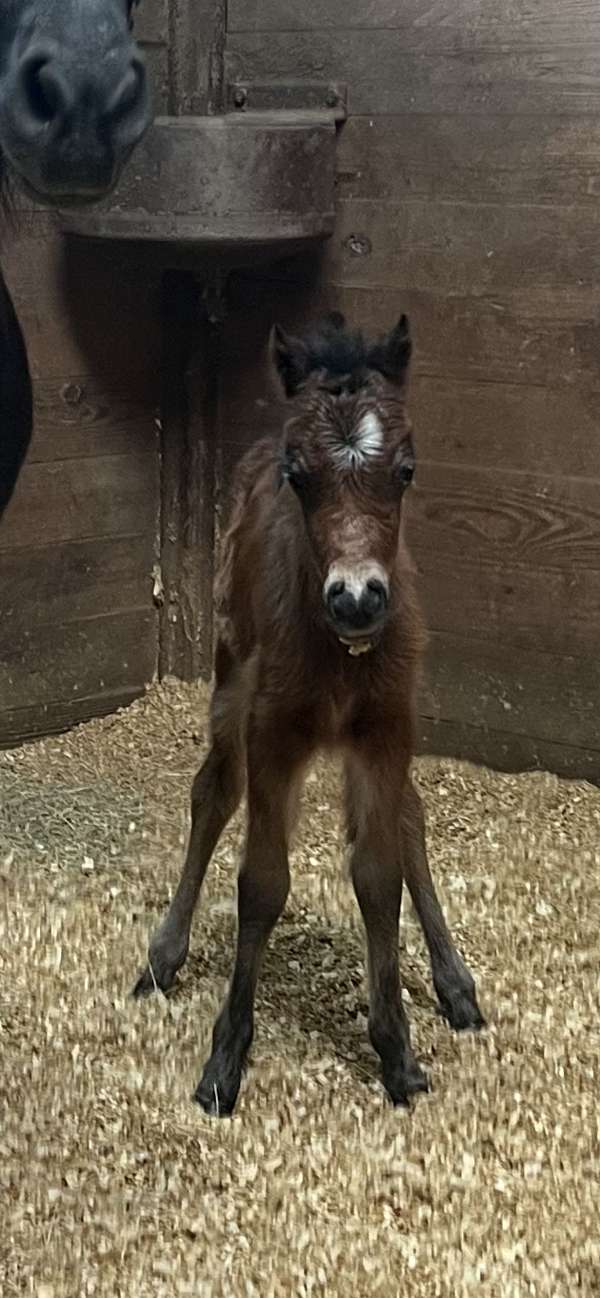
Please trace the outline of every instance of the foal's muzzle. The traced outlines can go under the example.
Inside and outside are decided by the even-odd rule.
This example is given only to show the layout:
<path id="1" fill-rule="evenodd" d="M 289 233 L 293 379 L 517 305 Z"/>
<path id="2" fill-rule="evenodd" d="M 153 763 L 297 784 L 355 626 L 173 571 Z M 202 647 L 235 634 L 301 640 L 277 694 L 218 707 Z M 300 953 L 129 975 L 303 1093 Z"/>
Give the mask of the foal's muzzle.
<path id="1" fill-rule="evenodd" d="M 389 602 L 389 589 L 386 575 L 378 568 L 358 572 L 344 571 L 336 567 L 330 571 L 324 584 L 323 595 L 328 618 L 333 628 L 342 639 L 350 642 L 354 639 L 364 640 L 379 631 L 385 618 Z"/>

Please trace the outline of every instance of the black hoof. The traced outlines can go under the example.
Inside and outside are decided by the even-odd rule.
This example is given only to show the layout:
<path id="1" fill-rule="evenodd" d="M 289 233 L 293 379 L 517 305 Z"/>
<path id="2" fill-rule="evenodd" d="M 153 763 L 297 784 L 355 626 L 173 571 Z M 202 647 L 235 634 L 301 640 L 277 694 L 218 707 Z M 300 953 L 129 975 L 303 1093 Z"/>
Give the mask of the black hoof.
<path id="1" fill-rule="evenodd" d="M 440 1011 L 454 1031 L 478 1031 L 486 1026 L 486 1022 L 479 1008 L 474 991 L 463 991 L 440 999 Z"/>
<path id="2" fill-rule="evenodd" d="M 420 1093 L 427 1093 L 430 1088 L 428 1077 L 416 1062 L 412 1061 L 404 1067 L 384 1076 L 384 1086 L 394 1106 L 408 1106 L 413 1095 Z"/>
<path id="3" fill-rule="evenodd" d="M 225 1084 L 217 1079 L 207 1066 L 201 1080 L 193 1094 L 193 1098 L 208 1116 L 220 1118 L 231 1116 L 235 1107 L 239 1090 L 240 1080 L 235 1084 L 230 1082 Z"/>
<path id="4" fill-rule="evenodd" d="M 146 998 L 157 990 L 165 994 L 171 990 L 176 979 L 177 969 L 172 970 L 163 968 L 158 970 L 153 966 L 148 965 L 137 981 L 133 989 L 132 994 L 135 999 Z"/>
<path id="5" fill-rule="evenodd" d="M 173 959 L 172 955 L 161 954 L 160 950 L 151 951 L 148 964 L 133 988 L 132 994 L 135 999 L 139 999 L 149 996 L 156 990 L 166 993 L 172 988 L 179 970 L 185 962 L 187 955 L 187 946 L 184 951 L 178 953 L 177 958 Z"/>
<path id="6" fill-rule="evenodd" d="M 148 965 L 136 982 L 131 993 L 134 999 L 141 999 L 147 997 L 152 994 L 155 990 L 159 989 L 158 984 L 153 977 Z"/>

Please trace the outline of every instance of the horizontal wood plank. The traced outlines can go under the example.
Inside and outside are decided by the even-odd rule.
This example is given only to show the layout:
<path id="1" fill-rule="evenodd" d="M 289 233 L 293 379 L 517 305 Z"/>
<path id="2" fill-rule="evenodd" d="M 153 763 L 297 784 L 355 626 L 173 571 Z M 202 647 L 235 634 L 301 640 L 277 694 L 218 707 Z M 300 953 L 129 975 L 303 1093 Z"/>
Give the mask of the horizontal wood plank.
<path id="1" fill-rule="evenodd" d="M 154 537 L 158 504 L 158 465 L 156 456 L 150 452 L 35 464 L 26 462 L 10 505 L 5 514 L 0 532 L 0 571 L 3 552 L 18 547 L 46 547 L 70 540 L 144 533 Z"/>
<path id="2" fill-rule="evenodd" d="M 591 205 L 595 210 L 600 192 L 600 120 L 599 116 L 521 115 L 470 115 L 467 127 L 461 115 L 407 114 L 390 117 L 350 117 L 339 134 L 337 149 L 337 190 L 341 198 L 398 201 L 410 199 L 432 201 Z"/>
<path id="3" fill-rule="evenodd" d="M 431 634 L 419 713 L 435 721 L 447 721 L 529 737 L 533 739 L 592 749 L 599 749 L 598 710 L 600 695 L 600 657 L 563 656 L 522 648 L 507 654 L 506 646 L 446 632 Z"/>
<path id="4" fill-rule="evenodd" d="M 274 79 L 313 80 L 336 79 L 347 82 L 351 114 L 454 113 L 469 117 L 476 114 L 597 114 L 600 109 L 599 45 L 589 41 L 569 47 L 545 46 L 518 53 L 498 48 L 477 50 L 451 47 L 444 52 L 431 52 L 431 39 L 422 51 L 410 52 L 404 31 L 371 31 L 366 39 L 362 31 L 332 31 L 270 33 L 267 40 L 262 33 L 232 33 L 227 43 L 228 78 L 267 81 Z"/>
<path id="5" fill-rule="evenodd" d="M 150 451 L 158 452 L 158 406 L 153 407 L 139 395 L 132 393 L 130 386 L 115 389 L 92 378 L 79 376 L 65 381 L 39 380 L 34 384 L 34 433 L 28 457 L 29 463 Z"/>
<path id="6" fill-rule="evenodd" d="M 84 698 L 73 698 L 63 702 L 48 701 L 43 704 L 0 711 L 0 748 L 11 748 L 23 742 L 35 740 L 42 736 L 64 731 L 93 718 L 113 713 L 129 704 L 145 692 L 145 684 L 137 684 L 132 687 L 103 692 Z"/>
<path id="7" fill-rule="evenodd" d="M 418 461 L 448 461 L 456 467 L 474 466 L 492 470 L 531 471 L 560 478 L 564 476 L 600 478 L 599 398 L 595 392 L 590 394 L 582 384 L 559 388 L 500 383 L 464 382 L 450 378 L 424 376 L 413 379 L 410 392 L 410 408 L 415 430 Z"/>
<path id="8" fill-rule="evenodd" d="M 595 572 L 600 571 L 600 491 L 598 482 L 590 479 L 553 478 L 529 473 L 514 473 L 455 467 L 426 462 L 418 465 L 415 488 L 411 495 L 408 515 L 411 543 L 416 552 L 445 550 L 449 553 L 480 559 L 483 563 L 516 564 L 570 572 L 574 568 Z"/>
<path id="9" fill-rule="evenodd" d="M 67 542 L 43 548 L 21 549 L 3 552 L 0 561 L 0 578 L 2 594 L 2 616 L 0 622 L 0 658 L 14 636 L 34 627 L 75 621 L 135 609 L 152 610 L 154 538 L 150 534 Z"/>
<path id="10" fill-rule="evenodd" d="M 413 200 L 400 203 L 343 199 L 338 205 L 335 235 L 327 246 L 324 274 L 334 282 L 349 287 L 393 287 L 462 297 L 501 296 L 503 301 L 523 302 L 529 311 L 538 298 L 549 315 L 549 300 L 554 299 L 553 313 L 558 314 L 563 308 L 573 316 L 585 315 L 600 276 L 600 248 L 597 213 L 593 208 L 528 206 L 499 203 L 485 205 Z"/>
<path id="11" fill-rule="evenodd" d="M 305 0 L 301 5 L 295 0 L 228 0 L 228 27 L 230 32 L 311 32 L 316 47 L 321 30 L 355 30 L 372 32 L 379 30 L 402 33 L 405 49 L 473 49 L 499 46 L 514 49 L 558 45 L 562 46 L 600 40 L 600 17 L 595 6 L 587 0 L 505 0 L 501 5 L 495 0 L 342 0 Z"/>
<path id="12" fill-rule="evenodd" d="M 427 625 L 433 631 L 454 633 L 504 646 L 508 659 L 513 650 L 539 648 L 558 656 L 596 654 L 600 635 L 600 571 L 559 570 L 514 564 L 483 562 L 477 553 L 465 554 L 416 544 L 408 526 L 407 538 L 417 572 L 417 586 Z"/>
<path id="13" fill-rule="evenodd" d="M 584 779 L 594 784 L 600 784 L 600 748 L 582 748 L 563 742 L 554 743 L 524 735 L 512 734 L 497 728 L 493 730 L 456 721 L 433 721 L 426 717 L 420 717 L 418 729 L 418 752 L 445 757 L 460 758 L 501 771 L 514 772 L 537 770 L 551 771 L 567 779 Z"/>
<path id="14" fill-rule="evenodd" d="M 100 697 L 103 693 L 130 692 L 140 689 L 153 678 L 156 664 L 156 613 L 147 609 L 126 612 L 122 611 L 79 622 L 27 628 L 3 646 L 0 658 L 0 715 L 22 708 L 41 708 L 48 703 Z"/>

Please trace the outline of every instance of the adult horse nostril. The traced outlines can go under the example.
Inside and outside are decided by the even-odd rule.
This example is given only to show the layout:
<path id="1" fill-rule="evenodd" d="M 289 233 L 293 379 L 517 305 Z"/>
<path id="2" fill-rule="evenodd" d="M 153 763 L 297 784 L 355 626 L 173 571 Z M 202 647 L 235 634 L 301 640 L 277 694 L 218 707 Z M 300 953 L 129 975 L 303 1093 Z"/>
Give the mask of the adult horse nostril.
<path id="1" fill-rule="evenodd" d="M 132 58 L 125 74 L 107 102 L 103 115 L 106 120 L 113 123 L 128 117 L 145 101 L 146 93 L 146 78 L 145 65 L 139 57 Z"/>
<path id="2" fill-rule="evenodd" d="M 20 123 L 36 130 L 62 122 L 67 115 L 72 105 L 72 96 L 66 83 L 58 70 L 47 56 L 40 51 L 32 51 L 21 61 L 17 76 L 17 92 L 15 105 L 16 115 Z"/>
<path id="3" fill-rule="evenodd" d="M 345 583 L 341 579 L 330 584 L 327 590 L 327 597 L 328 601 L 335 600 L 338 596 L 342 595 L 345 589 Z"/>

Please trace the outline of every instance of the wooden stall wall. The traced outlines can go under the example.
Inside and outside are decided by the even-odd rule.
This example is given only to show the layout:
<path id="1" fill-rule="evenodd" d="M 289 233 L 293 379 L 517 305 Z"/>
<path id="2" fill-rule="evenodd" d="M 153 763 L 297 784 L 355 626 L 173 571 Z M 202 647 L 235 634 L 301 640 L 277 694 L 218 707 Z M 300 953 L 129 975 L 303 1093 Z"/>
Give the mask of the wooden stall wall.
<path id="1" fill-rule="evenodd" d="M 597 648 L 600 620 L 600 311 L 597 282 L 600 265 L 600 15 L 582 0 L 361 0 L 228 0 L 227 77 L 261 81 L 335 78 L 348 84 L 350 116 L 338 141 L 338 227 L 320 267 L 290 266 L 259 277 L 239 277 L 232 293 L 221 401 L 223 481 L 243 447 L 280 418 L 266 387 L 263 346 L 274 315 L 293 325 L 325 303 L 338 306 L 365 329 L 386 329 L 404 309 L 411 315 L 416 348 L 412 400 L 418 452 L 418 481 L 410 502 L 408 531 L 432 637 L 422 702 L 422 743 L 436 752 L 461 754 L 509 768 L 532 764 L 600 779 L 600 664 Z"/>
<path id="2" fill-rule="evenodd" d="M 158 406 L 157 371 L 159 367 L 158 274 L 151 261 L 108 247 L 63 240 L 53 216 L 39 209 L 26 212 L 21 208 L 3 238 L 2 262 L 26 336 L 35 390 L 35 431 L 30 454 L 0 532 L 0 744 L 49 731 L 131 700 L 153 676 L 157 661 L 157 612 L 153 600 L 153 569 L 156 559 L 159 501 Z M 167 0 L 144 0 L 137 29 L 145 46 L 158 111 L 166 109 L 168 92 Z"/>

